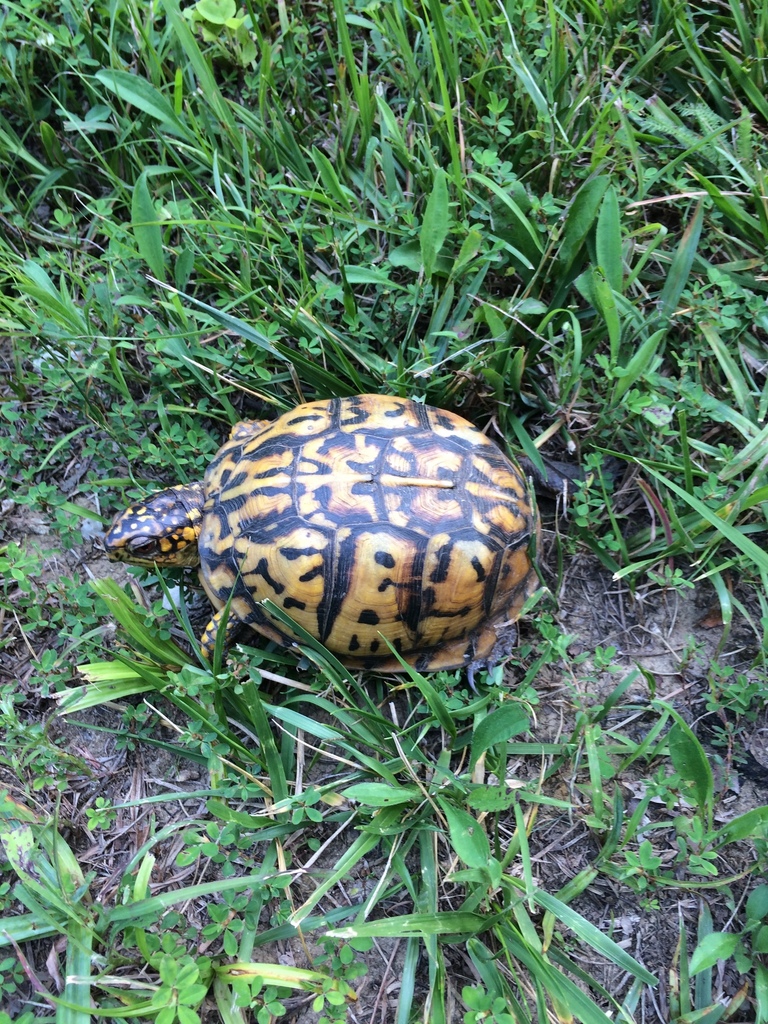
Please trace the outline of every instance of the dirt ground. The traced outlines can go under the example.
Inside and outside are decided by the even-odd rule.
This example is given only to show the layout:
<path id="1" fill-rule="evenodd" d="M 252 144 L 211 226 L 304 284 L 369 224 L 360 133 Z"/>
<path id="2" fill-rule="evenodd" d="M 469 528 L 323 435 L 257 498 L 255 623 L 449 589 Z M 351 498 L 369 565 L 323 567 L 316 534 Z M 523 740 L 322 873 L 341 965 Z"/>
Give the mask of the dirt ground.
<path id="1" fill-rule="evenodd" d="M 616 584 L 590 555 L 571 559 L 560 591 L 558 621 L 571 640 L 569 655 L 586 654 L 576 673 L 555 665 L 539 674 L 534 740 L 559 741 L 571 733 L 577 712 L 603 702 L 627 673 L 638 666 L 642 671 L 602 726 L 639 741 L 658 716 L 650 706 L 651 690 L 682 712 L 708 747 L 713 730 L 705 709 L 708 659 L 737 667 L 749 664 L 756 644 L 746 625 L 736 624 L 720 652 L 723 628 L 717 617 L 715 595 L 703 588 L 681 594 L 648 588 L 632 596 L 624 584 Z M 19 592 L 7 595 L 20 612 L 4 615 L 1 681 L 14 683 L 26 697 L 18 713 L 25 721 L 43 723 L 48 742 L 71 759 L 56 815 L 85 872 L 93 872 L 92 895 L 103 904 L 118 900 L 123 867 L 154 831 L 182 815 L 191 820 L 207 816 L 203 798 L 121 809 L 111 832 L 97 836 L 87 830 L 85 812 L 100 795 L 119 805 L 159 794 L 192 792 L 208 785 L 205 770 L 144 745 L 118 749 L 112 734 L 98 727 L 119 727 L 120 710 L 106 706 L 78 716 L 79 725 L 56 715 L 55 701 L 40 695 L 38 662 L 46 647 L 58 643 L 55 634 L 22 636 Z M 606 873 L 599 875 L 573 906 L 661 979 L 658 990 L 646 994 L 637 1020 L 668 1021 L 668 972 L 674 964 L 681 920 L 687 929 L 689 951 L 695 946 L 696 925 L 702 900 L 707 900 L 717 928 L 729 926 L 735 908 L 715 891 L 670 888 L 644 901 Z M 572 802 L 573 814 L 542 806 L 530 841 L 537 883 L 553 894 L 597 858 L 600 845 L 582 820 L 589 808 L 586 768 L 576 766 L 571 776 L 559 775 L 548 781 L 546 792 Z M 32 545 L 44 556 L 43 579 L 66 573 L 85 579 L 109 575 L 124 581 L 124 569 L 105 560 L 98 533 L 87 532 L 81 544 L 62 551 L 44 518 L 7 499 L 2 508 L 0 544 Z M 741 762 L 728 761 L 729 751 L 711 749 L 719 791 L 718 824 L 768 801 L 768 721 L 764 715 L 753 724 Z M 405 951 L 404 941 L 378 941 L 366 958 L 369 973 L 359 983 L 358 1002 L 349 1009 L 349 1021 L 386 1023 L 394 1019 Z M 183 844 L 177 834 L 153 849 L 158 859 L 152 877 L 154 891 L 190 883 L 200 868 L 180 869 L 174 862 Z M 459 996 L 463 986 L 478 983 L 472 965 L 459 946 L 449 947 L 450 981 L 456 995 L 453 1021 L 464 1019 Z M 627 992 L 628 980 L 617 968 L 582 950 L 578 962 L 616 996 Z M 295 940 L 255 951 L 258 958 L 303 967 L 318 947 Z M 353 902 L 374 884 L 381 865 L 373 856 L 345 892 L 332 893 L 332 900 Z M 37 975 L 49 985 L 56 985 L 52 943 L 40 942 L 27 949 Z M 730 846 L 720 874 L 735 877 L 748 870 L 755 852 L 745 844 Z M 629 815 L 647 785 L 635 766 L 618 780 Z M 316 1021 L 308 996 L 286 1000 L 287 1020 L 304 1024 Z M 741 983 L 731 961 L 715 975 L 714 990 L 729 999 Z M 510 776 L 537 779 L 542 765 L 521 759 L 509 765 Z M 611 668 L 596 668 L 592 652 L 607 645 L 617 648 Z M 0 769 L 0 785 L 22 800 L 20 779 L 7 769 Z M 54 788 L 38 791 L 38 812 L 53 814 L 57 797 Z M 348 837 L 343 836 L 326 850 L 316 868 L 335 864 Z M 203 904 L 186 908 L 191 925 L 201 927 L 207 921 Z M 20 1011 L 31 992 L 21 989 L 11 1013 Z M 734 882 L 730 890 L 737 906 L 743 895 L 744 883 Z M 107 622 L 102 640 L 109 646 L 114 630 Z M 670 829 L 668 856 L 674 857 L 674 836 Z M 411 907 L 391 907 L 391 913 L 407 913 Z M 455 905 L 446 893 L 446 909 Z M 551 545 L 555 533 L 544 534 Z"/>

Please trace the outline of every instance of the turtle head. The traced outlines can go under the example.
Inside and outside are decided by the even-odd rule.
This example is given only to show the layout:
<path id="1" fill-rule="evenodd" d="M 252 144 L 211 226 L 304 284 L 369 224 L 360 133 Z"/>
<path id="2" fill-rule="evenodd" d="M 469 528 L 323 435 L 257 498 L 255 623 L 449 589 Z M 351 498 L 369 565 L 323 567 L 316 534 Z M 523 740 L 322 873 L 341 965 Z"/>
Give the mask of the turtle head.
<path id="1" fill-rule="evenodd" d="M 117 516 L 104 539 L 104 547 L 110 560 L 150 567 L 155 564 L 169 566 L 195 566 L 199 564 L 198 539 L 203 517 L 202 512 L 205 496 L 202 483 L 184 484 L 158 492 L 143 502 L 131 506 Z"/>

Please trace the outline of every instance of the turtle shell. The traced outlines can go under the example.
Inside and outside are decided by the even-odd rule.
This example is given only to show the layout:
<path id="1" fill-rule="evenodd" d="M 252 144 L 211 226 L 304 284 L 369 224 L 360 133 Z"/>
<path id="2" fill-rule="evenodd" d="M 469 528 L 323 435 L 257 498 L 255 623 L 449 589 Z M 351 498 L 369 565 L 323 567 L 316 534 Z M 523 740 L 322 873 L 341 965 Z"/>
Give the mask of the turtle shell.
<path id="1" fill-rule="evenodd" d="M 410 664 L 423 671 L 493 662 L 508 651 L 515 634 L 512 624 L 538 583 L 528 549 L 538 529 L 527 488 L 518 470 L 491 440 L 456 414 L 397 397 L 363 395 L 303 404 L 270 423 L 239 424 L 211 464 L 204 480 L 205 503 L 199 545 L 202 583 L 217 609 L 231 599 L 230 613 L 271 639 L 288 645 L 297 639 L 285 625 L 270 616 L 260 602 L 268 597 L 350 667 L 401 669 L 384 639 Z"/>

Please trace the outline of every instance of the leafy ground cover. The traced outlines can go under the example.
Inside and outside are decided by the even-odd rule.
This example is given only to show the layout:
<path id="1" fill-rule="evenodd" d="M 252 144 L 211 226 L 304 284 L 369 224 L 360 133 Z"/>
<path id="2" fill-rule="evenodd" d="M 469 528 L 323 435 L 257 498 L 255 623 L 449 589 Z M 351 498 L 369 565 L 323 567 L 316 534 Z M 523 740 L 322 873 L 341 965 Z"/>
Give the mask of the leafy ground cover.
<path id="1" fill-rule="evenodd" d="M 2 330 L 2 510 L 0 1020 L 259 1021 L 768 1021 L 767 634 L 768 630 L 768 200 L 768 3 L 738 3 L 346 2 L 236 6 L 234 0 L 80 5 L 22 0 L 0 12 L 0 326 Z M 303 400 L 372 391 L 400 394 L 461 412 L 539 470 L 551 458 L 585 470 L 567 502 L 542 495 L 541 592 L 522 624 L 516 653 L 470 691 L 461 673 L 353 676 L 309 638 L 299 656 L 250 641 L 213 671 L 196 658 L 194 639 L 209 615 L 193 580 L 179 572 L 121 574 L 106 564 L 98 541 L 113 512 L 159 485 L 198 479 L 235 420 L 269 417 Z"/>

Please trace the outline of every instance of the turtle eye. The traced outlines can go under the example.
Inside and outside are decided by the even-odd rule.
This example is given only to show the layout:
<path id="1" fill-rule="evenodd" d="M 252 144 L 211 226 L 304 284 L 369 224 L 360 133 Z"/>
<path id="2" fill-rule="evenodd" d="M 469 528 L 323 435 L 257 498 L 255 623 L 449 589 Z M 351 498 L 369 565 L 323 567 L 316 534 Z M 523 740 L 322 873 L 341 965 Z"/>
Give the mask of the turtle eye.
<path id="1" fill-rule="evenodd" d="M 132 556 L 139 556 L 143 558 L 152 558 L 158 553 L 158 547 L 156 542 L 152 540 L 145 541 L 133 542 L 128 545 L 130 552 Z"/>

